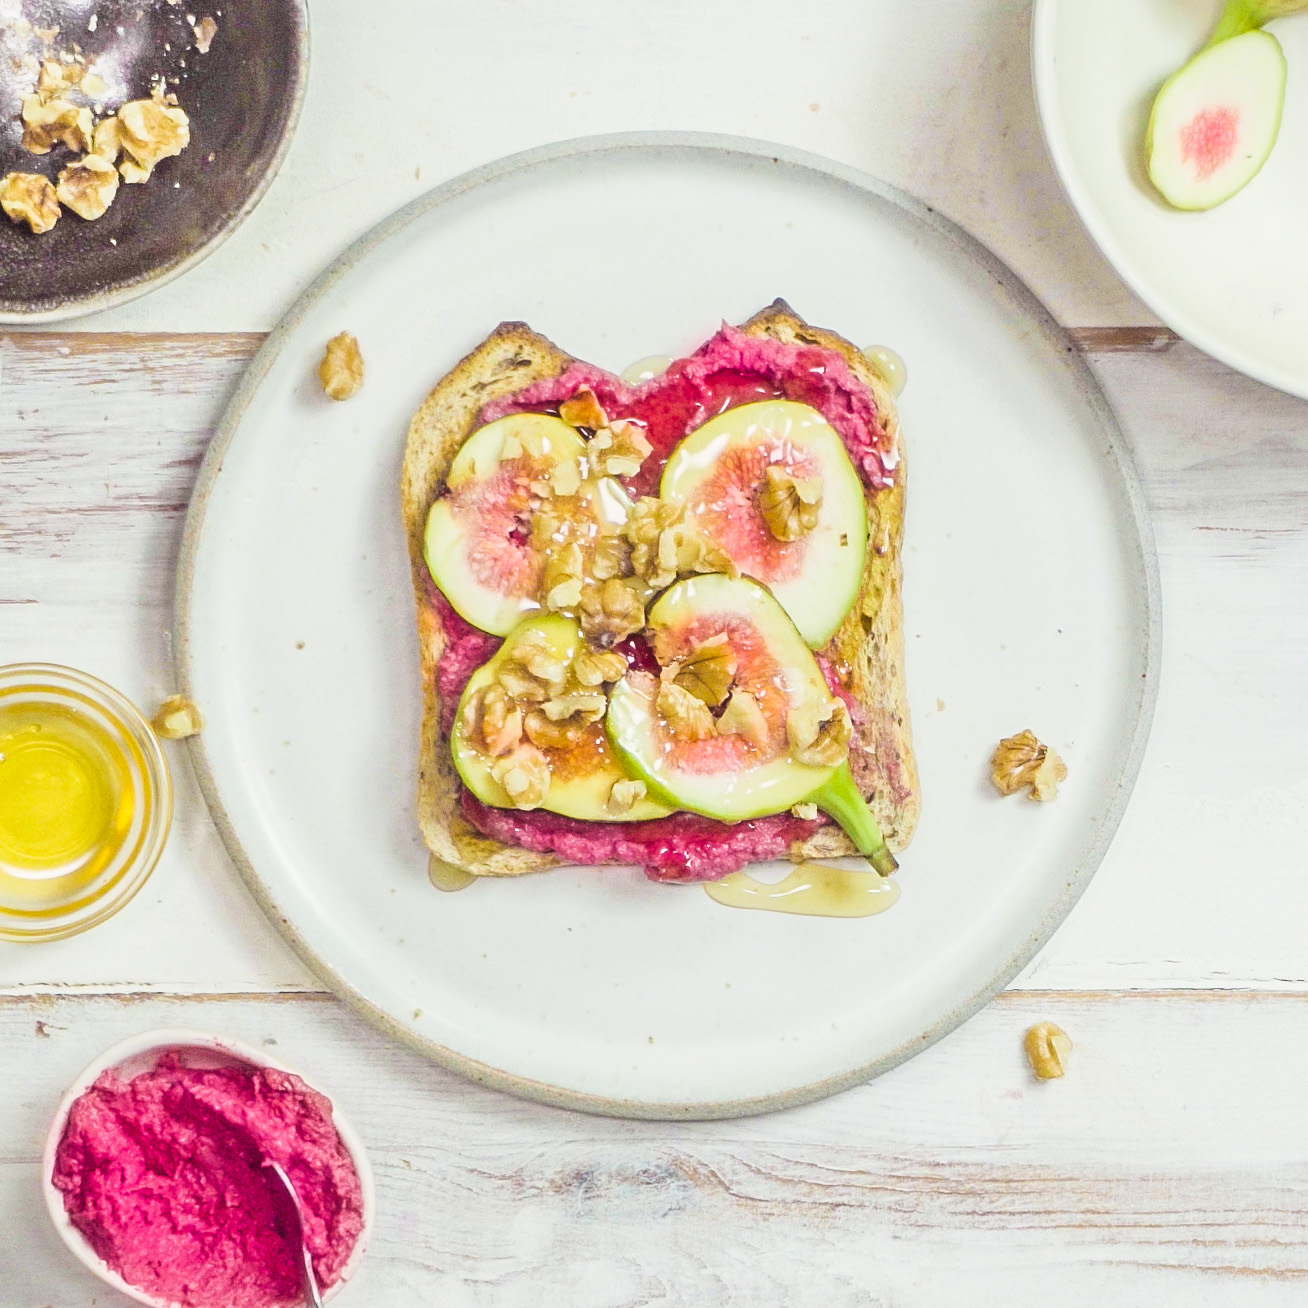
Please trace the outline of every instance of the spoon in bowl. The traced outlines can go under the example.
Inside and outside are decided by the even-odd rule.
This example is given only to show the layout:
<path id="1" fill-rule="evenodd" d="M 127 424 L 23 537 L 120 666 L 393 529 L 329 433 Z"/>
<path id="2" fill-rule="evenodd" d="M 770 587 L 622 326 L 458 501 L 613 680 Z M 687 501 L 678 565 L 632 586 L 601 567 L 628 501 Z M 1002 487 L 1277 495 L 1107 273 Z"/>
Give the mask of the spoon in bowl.
<path id="1" fill-rule="evenodd" d="M 264 1166 L 274 1174 L 285 1193 L 287 1209 L 294 1214 L 292 1244 L 298 1242 L 302 1256 L 304 1273 L 303 1280 L 308 1290 L 308 1302 L 315 1308 L 324 1308 L 314 1272 L 311 1254 L 304 1239 L 300 1205 L 293 1184 L 281 1165 L 270 1159 L 265 1159 Z"/>

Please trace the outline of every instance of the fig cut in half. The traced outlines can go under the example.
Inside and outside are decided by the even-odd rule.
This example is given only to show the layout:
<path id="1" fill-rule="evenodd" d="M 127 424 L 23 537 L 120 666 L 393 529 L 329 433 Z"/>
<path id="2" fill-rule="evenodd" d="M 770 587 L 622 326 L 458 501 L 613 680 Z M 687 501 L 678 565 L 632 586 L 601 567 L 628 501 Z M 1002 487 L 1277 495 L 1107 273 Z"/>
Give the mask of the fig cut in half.
<path id="1" fill-rule="evenodd" d="M 732 408 L 693 431 L 675 449 L 662 473 L 661 497 L 683 499 L 690 528 L 726 553 L 740 571 L 766 585 L 811 648 L 822 648 L 834 633 L 857 596 L 864 566 L 867 536 L 867 510 L 863 485 L 840 436 L 814 408 L 790 400 L 771 400 Z"/>
<path id="2" fill-rule="evenodd" d="M 611 691 L 607 723 L 608 738 L 628 771 L 646 782 L 648 793 L 675 807 L 733 823 L 783 812 L 799 802 L 814 802 L 838 821 L 858 847 L 884 873 L 896 866 L 842 756 L 824 764 L 800 762 L 791 747 L 788 718 L 825 711 L 833 699 L 819 666 L 790 618 L 767 590 L 749 579 L 707 574 L 676 582 L 650 607 L 648 622 L 656 655 L 665 670 L 711 648 L 731 671 L 725 709 L 716 723 L 725 726 L 734 696 L 748 696 L 757 728 L 744 731 L 713 729 L 680 734 L 659 707 L 661 681 L 650 673 L 632 670 Z"/>
<path id="3" fill-rule="evenodd" d="M 614 757 L 601 719 L 586 726 L 576 743 L 564 748 L 541 749 L 549 768 L 549 783 L 539 807 L 565 816 L 587 820 L 628 822 L 666 817 L 671 809 L 651 799 L 637 799 L 625 811 L 615 814 L 609 805 L 614 783 L 633 779 Z M 462 694 L 451 733 L 451 755 L 462 781 L 479 801 L 492 807 L 511 808 L 518 806 L 493 774 L 500 757 L 491 757 L 469 739 L 464 712 L 472 697 L 496 681 L 518 642 L 540 633 L 560 667 L 568 667 L 583 645 L 576 621 L 558 614 L 542 614 L 527 618 L 517 626 L 493 657 L 474 672 Z M 520 743 L 528 746 L 525 732 Z"/>
<path id="4" fill-rule="evenodd" d="M 532 538 L 531 517 L 541 498 L 539 490 L 561 466 L 578 465 L 585 448 L 576 430 L 555 416 L 530 413 L 508 415 L 471 433 L 451 463 L 444 493 L 432 505 L 425 528 L 424 555 L 433 580 L 459 614 L 474 626 L 496 635 L 507 635 L 526 614 L 537 610 L 545 559 Z"/>
<path id="5" fill-rule="evenodd" d="M 1209 45 L 1163 84 L 1154 102 L 1146 134 L 1146 157 L 1150 179 L 1168 202 L 1181 210 L 1208 210 L 1225 201 L 1249 183 L 1262 167 L 1277 140 L 1285 97 L 1286 63 L 1280 44 L 1272 34 L 1253 29 Z"/>

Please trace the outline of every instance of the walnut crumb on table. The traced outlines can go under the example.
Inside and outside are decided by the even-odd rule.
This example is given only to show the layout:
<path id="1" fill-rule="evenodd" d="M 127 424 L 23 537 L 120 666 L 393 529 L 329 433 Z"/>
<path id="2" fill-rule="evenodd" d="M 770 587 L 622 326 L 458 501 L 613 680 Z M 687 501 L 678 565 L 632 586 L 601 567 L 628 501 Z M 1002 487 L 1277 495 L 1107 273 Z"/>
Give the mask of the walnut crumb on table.
<path id="1" fill-rule="evenodd" d="M 1024 1046 L 1027 1057 L 1035 1076 L 1042 1081 L 1064 1077 L 1066 1060 L 1073 1047 L 1070 1037 L 1056 1024 L 1049 1022 L 1041 1022 L 1029 1028 L 1024 1037 Z"/>
<path id="2" fill-rule="evenodd" d="M 348 332 L 341 332 L 328 341 L 323 358 L 318 367 L 317 374 L 326 395 L 333 400 L 342 401 L 352 397 L 360 388 L 364 379 L 364 363 L 356 338 Z"/>
<path id="3" fill-rule="evenodd" d="M 171 740 L 185 739 L 200 733 L 204 726 L 204 719 L 198 707 L 185 696 L 179 694 L 166 697 L 150 722 L 158 737 Z"/>

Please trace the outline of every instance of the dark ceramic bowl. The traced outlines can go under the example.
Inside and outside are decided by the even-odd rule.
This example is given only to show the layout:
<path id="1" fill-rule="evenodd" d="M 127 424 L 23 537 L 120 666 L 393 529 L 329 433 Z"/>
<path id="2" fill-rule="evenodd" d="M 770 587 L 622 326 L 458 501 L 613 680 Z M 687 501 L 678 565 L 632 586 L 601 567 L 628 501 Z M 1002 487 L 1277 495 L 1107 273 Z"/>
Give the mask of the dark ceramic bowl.
<path id="1" fill-rule="evenodd" d="M 220 244 L 256 206 L 287 153 L 308 82 L 308 0 L 20 0 L 25 24 L 0 23 L 0 175 L 12 171 L 39 172 L 51 178 L 75 156 L 61 145 L 45 156 L 32 155 L 21 147 L 21 96 L 31 90 L 31 72 L 20 67 L 20 55 L 45 50 L 37 29 L 61 29 L 48 48 L 55 56 L 76 46 L 111 88 L 104 104 L 110 112 L 123 100 L 149 97 L 152 77 L 163 74 L 190 119 L 191 141 L 181 155 L 161 161 L 147 183 L 122 186 L 105 216 L 89 222 L 66 210 L 52 231 L 38 235 L 0 215 L 0 323 L 49 321 L 98 311 L 140 296 L 192 267 Z M 191 21 L 210 14 L 219 25 L 206 54 L 199 54 Z"/>

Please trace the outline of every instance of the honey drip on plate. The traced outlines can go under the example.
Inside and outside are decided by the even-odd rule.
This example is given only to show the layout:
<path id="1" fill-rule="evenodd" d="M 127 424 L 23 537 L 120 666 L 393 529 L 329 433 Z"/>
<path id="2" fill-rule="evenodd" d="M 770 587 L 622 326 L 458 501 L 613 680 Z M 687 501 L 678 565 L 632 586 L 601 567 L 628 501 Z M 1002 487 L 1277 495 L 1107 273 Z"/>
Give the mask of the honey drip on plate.
<path id="1" fill-rule="evenodd" d="M 635 386 L 659 376 L 666 371 L 672 361 L 671 356 L 651 355 L 636 361 L 623 370 L 620 377 L 630 385 Z"/>
<path id="2" fill-rule="evenodd" d="M 473 874 L 446 862 L 433 855 L 429 859 L 429 879 L 434 887 L 445 892 L 455 892 L 466 888 L 477 879 Z"/>
<path id="3" fill-rule="evenodd" d="M 762 882 L 745 872 L 733 873 L 717 881 L 703 883 L 710 898 L 725 906 L 813 916 L 852 918 L 876 915 L 892 907 L 900 896 L 896 883 L 870 869 L 861 870 L 810 862 L 799 865 L 781 881 L 771 884 Z"/>

